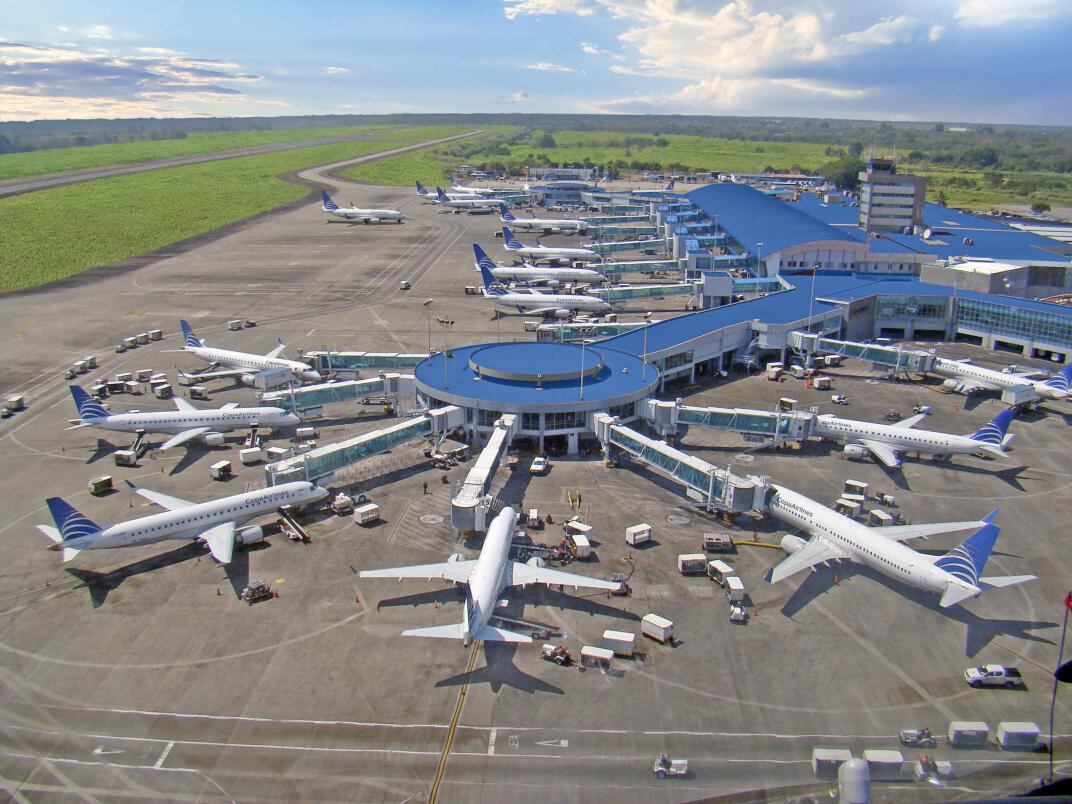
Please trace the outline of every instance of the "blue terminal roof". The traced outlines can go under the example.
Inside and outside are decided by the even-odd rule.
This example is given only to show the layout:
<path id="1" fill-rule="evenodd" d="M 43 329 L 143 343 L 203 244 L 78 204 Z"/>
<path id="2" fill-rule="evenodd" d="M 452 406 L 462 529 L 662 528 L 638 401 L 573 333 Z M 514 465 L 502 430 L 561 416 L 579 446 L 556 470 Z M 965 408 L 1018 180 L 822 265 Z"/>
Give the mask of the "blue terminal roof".
<path id="1" fill-rule="evenodd" d="M 658 381 L 657 372 L 649 367 L 646 371 L 639 357 L 600 344 L 585 346 L 583 350 L 579 345 L 522 342 L 468 345 L 451 349 L 447 358 L 441 352 L 419 363 L 414 372 L 417 382 L 431 393 L 471 399 L 489 406 L 500 405 L 507 410 L 579 403 L 582 360 L 586 371 L 584 379 L 583 408 L 598 407 L 600 401 L 632 395 L 637 399 L 646 396 Z M 473 365 L 498 374 L 504 371 L 515 374 L 521 379 L 494 377 L 476 370 Z M 571 374 L 567 379 L 536 382 L 539 374 Z M 446 383 L 444 387 L 444 360 L 447 364 Z"/>
<path id="2" fill-rule="evenodd" d="M 753 254 L 774 252 L 797 244 L 815 241 L 844 241 L 855 244 L 860 241 L 847 232 L 832 226 L 777 198 L 743 184 L 720 183 L 693 190 L 686 196 L 711 218 L 718 216 L 719 226 L 725 229 L 743 246 Z"/>

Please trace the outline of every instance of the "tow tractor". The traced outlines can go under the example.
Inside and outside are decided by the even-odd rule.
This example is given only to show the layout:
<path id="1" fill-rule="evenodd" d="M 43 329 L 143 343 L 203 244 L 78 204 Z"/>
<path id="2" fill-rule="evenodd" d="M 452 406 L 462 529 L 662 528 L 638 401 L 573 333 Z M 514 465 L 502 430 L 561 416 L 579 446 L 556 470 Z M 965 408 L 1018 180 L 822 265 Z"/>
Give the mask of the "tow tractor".
<path id="1" fill-rule="evenodd" d="M 902 745 L 913 747 L 935 748 L 936 741 L 928 727 L 918 729 L 904 729 L 899 732 L 899 738 Z"/>
<path id="2" fill-rule="evenodd" d="M 547 661 L 553 662 L 563 667 L 571 665 L 573 660 L 569 652 L 564 646 L 547 643 L 542 646 L 542 658 Z"/>
<path id="3" fill-rule="evenodd" d="M 254 580 L 241 591 L 241 599 L 245 601 L 250 605 L 260 600 L 270 599 L 274 596 L 271 587 L 267 581 L 259 580 Z"/>
<path id="4" fill-rule="evenodd" d="M 652 767 L 652 771 L 656 777 L 662 779 L 671 776 L 686 776 L 688 773 L 688 761 L 685 759 L 671 759 L 664 753 L 654 760 Z"/>

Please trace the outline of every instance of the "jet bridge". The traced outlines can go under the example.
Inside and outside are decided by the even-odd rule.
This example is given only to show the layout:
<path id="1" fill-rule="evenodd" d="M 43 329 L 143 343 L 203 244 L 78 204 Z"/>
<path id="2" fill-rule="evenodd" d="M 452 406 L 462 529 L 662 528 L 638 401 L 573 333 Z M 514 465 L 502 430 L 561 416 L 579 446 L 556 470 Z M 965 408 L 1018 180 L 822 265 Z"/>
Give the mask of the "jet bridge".
<path id="1" fill-rule="evenodd" d="M 614 287 L 601 290 L 590 291 L 594 295 L 608 302 L 624 301 L 636 299 L 662 298 L 668 296 L 680 296 L 684 295 L 697 297 L 702 291 L 702 283 L 696 282 L 687 282 L 661 285 L 653 284 L 643 284 L 625 287 Z"/>
<path id="2" fill-rule="evenodd" d="M 451 507 L 451 523 L 458 531 L 484 531 L 486 527 L 486 517 L 490 507 L 487 497 L 494 475 L 519 428 L 520 420 L 516 414 L 505 414 L 495 422 L 495 428 L 482 451 L 452 500 Z"/>
<path id="3" fill-rule="evenodd" d="M 297 480 L 321 481 L 329 478 L 337 471 L 374 455 L 388 451 L 400 445 L 431 435 L 440 441 L 452 430 L 464 424 L 464 410 L 455 406 L 429 410 L 426 414 L 386 428 L 363 434 L 348 440 L 316 448 L 308 452 L 266 465 L 267 485 L 276 485 Z"/>
<path id="4" fill-rule="evenodd" d="M 892 346 L 844 341 L 821 337 L 817 334 L 798 331 L 788 333 L 787 343 L 792 348 L 805 353 L 836 354 L 865 361 L 890 368 L 891 372 L 904 371 L 921 374 L 929 372 L 933 368 L 935 356 L 928 352 L 916 350 L 905 350 L 896 346 Z"/>
<path id="5" fill-rule="evenodd" d="M 362 380 L 323 383 L 267 393 L 260 396 L 260 400 L 263 404 L 281 407 L 290 411 L 304 411 L 330 404 L 357 401 L 369 395 L 376 395 L 396 398 L 401 394 L 413 394 L 415 390 L 413 375 L 403 375 L 392 373 Z"/>
<path id="6" fill-rule="evenodd" d="M 311 366 L 322 374 L 333 374 L 344 371 L 399 369 L 412 368 L 429 356 L 425 354 L 407 353 L 383 353 L 310 350 L 301 354 L 299 358 L 310 362 Z"/>
<path id="7" fill-rule="evenodd" d="M 706 509 L 738 513 L 763 508 L 770 479 L 765 477 L 736 475 L 647 436 L 620 424 L 618 418 L 600 412 L 589 415 L 589 425 L 601 442 L 606 455 L 610 456 L 615 449 L 625 452 L 656 470 L 684 484 L 686 496 L 703 504 Z"/>
<path id="8" fill-rule="evenodd" d="M 674 402 L 650 400 L 646 401 L 647 409 L 643 417 L 663 436 L 676 434 L 679 424 L 690 424 L 767 438 L 777 441 L 795 441 L 807 439 L 812 433 L 815 418 L 814 414 L 798 411 L 767 411 L 748 409 L 688 406 Z"/>
<path id="9" fill-rule="evenodd" d="M 634 214 L 630 215 L 610 215 L 586 217 L 581 220 L 589 226 L 601 226 L 611 224 L 631 224 L 636 223 L 649 222 L 650 218 L 648 214 Z"/>
<path id="10" fill-rule="evenodd" d="M 616 252 L 649 249 L 657 249 L 666 251 L 668 247 L 667 241 L 663 238 L 652 238 L 644 240 L 618 241 L 603 243 L 585 243 L 582 247 L 603 255 Z"/>
<path id="11" fill-rule="evenodd" d="M 586 234 L 596 237 L 632 236 L 653 235 L 658 234 L 658 227 L 649 223 L 618 223 L 620 224 L 590 225 L 586 228 Z"/>
<path id="12" fill-rule="evenodd" d="M 536 341 L 541 342 L 557 342 L 578 343 L 582 340 L 591 342 L 619 335 L 652 324 L 661 323 L 657 318 L 643 321 L 625 322 L 569 323 L 558 323 L 538 324 L 536 331 Z"/>
<path id="13" fill-rule="evenodd" d="M 657 260 L 615 261 L 604 262 L 598 266 L 599 272 L 605 275 L 629 273 L 643 273 L 667 271 L 680 271 L 680 265 L 678 259 L 661 259 Z"/>

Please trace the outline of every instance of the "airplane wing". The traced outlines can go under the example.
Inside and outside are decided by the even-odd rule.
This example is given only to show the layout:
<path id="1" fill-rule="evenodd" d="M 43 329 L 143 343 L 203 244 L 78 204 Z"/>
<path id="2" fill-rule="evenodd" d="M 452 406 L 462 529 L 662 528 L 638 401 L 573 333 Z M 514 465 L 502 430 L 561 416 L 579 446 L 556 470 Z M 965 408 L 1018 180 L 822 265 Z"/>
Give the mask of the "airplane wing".
<path id="1" fill-rule="evenodd" d="M 256 374 L 257 372 L 247 368 L 235 368 L 216 371 L 209 371 L 202 373 L 189 374 L 183 373 L 184 377 L 200 380 L 226 377 L 239 376 L 247 374 Z"/>
<path id="2" fill-rule="evenodd" d="M 813 537 L 804 547 L 787 557 L 769 572 L 767 579 L 771 584 L 783 580 L 800 571 L 833 560 L 850 559 L 851 555 L 846 551 L 820 537 Z"/>
<path id="3" fill-rule="evenodd" d="M 532 308 L 525 308 L 517 304 L 517 309 L 519 313 L 531 315 L 545 315 L 553 312 L 559 308 L 554 307 Z"/>
<path id="4" fill-rule="evenodd" d="M 277 358 L 285 349 L 285 345 L 281 341 L 275 348 L 265 355 L 265 357 L 270 358 Z"/>
<path id="5" fill-rule="evenodd" d="M 221 564 L 229 564 L 233 557 L 235 542 L 235 525 L 233 521 L 220 524 L 202 533 L 199 537 L 208 544 L 211 554 Z"/>
<path id="6" fill-rule="evenodd" d="M 960 380 L 959 389 L 965 396 L 979 390 L 994 391 L 1002 391 L 1002 386 L 973 378 Z"/>
<path id="7" fill-rule="evenodd" d="M 966 521 L 880 527 L 874 528 L 874 532 L 895 541 L 902 541 L 917 538 L 926 538 L 932 535 L 982 528 L 987 523 L 977 520 L 975 521 Z"/>
<path id="8" fill-rule="evenodd" d="M 912 428 L 927 416 L 927 414 L 918 414 L 900 421 L 892 425 L 897 427 Z"/>
<path id="9" fill-rule="evenodd" d="M 198 410 L 197 408 L 185 399 L 178 397 L 174 397 L 173 400 L 179 412 L 194 412 Z"/>
<path id="10" fill-rule="evenodd" d="M 154 503 L 170 511 L 189 507 L 195 504 L 186 500 L 135 486 L 128 481 L 129 486 L 137 493 Z"/>
<path id="11" fill-rule="evenodd" d="M 519 562 L 511 561 L 507 566 L 509 574 L 506 578 L 506 586 L 520 586 L 537 583 L 556 584 L 578 588 L 582 587 L 615 591 L 620 588 L 621 583 L 587 577 L 582 575 L 528 565 Z"/>
<path id="12" fill-rule="evenodd" d="M 901 466 L 901 461 L 895 449 L 889 445 L 881 442 L 866 439 L 862 439 L 858 442 L 866 447 L 881 463 L 890 468 L 897 468 Z"/>
<path id="13" fill-rule="evenodd" d="M 359 573 L 360 578 L 418 578 L 430 580 L 436 578 L 458 582 L 467 582 L 476 566 L 477 560 L 464 560 L 376 570 L 366 570 Z"/>
<path id="14" fill-rule="evenodd" d="M 197 427 L 186 430 L 177 434 L 160 446 L 160 449 L 165 450 L 181 445 L 199 436 L 212 431 L 213 427 Z"/>
<path id="15" fill-rule="evenodd" d="M 221 408 L 221 410 L 232 410 L 236 408 L 240 407 L 240 403 L 235 402 L 224 404 Z"/>

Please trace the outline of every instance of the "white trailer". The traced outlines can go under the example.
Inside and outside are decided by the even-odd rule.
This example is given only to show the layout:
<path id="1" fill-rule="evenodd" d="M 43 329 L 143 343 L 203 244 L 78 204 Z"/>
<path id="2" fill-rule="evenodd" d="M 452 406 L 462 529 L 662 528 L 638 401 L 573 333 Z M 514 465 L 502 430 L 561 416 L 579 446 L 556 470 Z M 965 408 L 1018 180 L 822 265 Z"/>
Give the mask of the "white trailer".
<path id="1" fill-rule="evenodd" d="M 950 723 L 948 731 L 948 738 L 951 745 L 958 747 L 975 747 L 985 745 L 989 735 L 989 726 L 985 722 L 955 721 Z"/>
<path id="2" fill-rule="evenodd" d="M 1030 722 L 1019 722 L 1008 721 L 999 723 L 996 734 L 997 741 L 1002 750 L 1034 750 L 1039 743 L 1040 729 L 1036 723 Z"/>
<path id="3" fill-rule="evenodd" d="M 872 781 L 897 781 L 903 778 L 905 761 L 900 751 L 894 750 L 868 749 L 863 752 L 862 757 L 868 766 L 869 776 Z"/>
<path id="4" fill-rule="evenodd" d="M 740 603 L 744 601 L 745 593 L 745 588 L 743 583 L 739 577 L 735 575 L 730 575 L 725 578 L 724 590 L 727 597 L 731 603 Z"/>
<path id="5" fill-rule="evenodd" d="M 818 748 L 812 750 L 812 765 L 815 776 L 821 780 L 832 780 L 837 778 L 838 770 L 843 763 L 852 759 L 851 751 L 847 749 Z"/>
<path id="6" fill-rule="evenodd" d="M 262 448 L 258 447 L 251 447 L 239 450 L 239 459 L 243 465 L 252 465 L 258 463 L 263 460 L 264 454 Z"/>
<path id="7" fill-rule="evenodd" d="M 636 546 L 646 543 L 650 541 L 652 528 L 650 524 L 642 523 L 633 526 L 627 527 L 625 532 L 627 545 Z"/>
<path id="8" fill-rule="evenodd" d="M 224 480 L 231 475 L 232 465 L 230 461 L 222 460 L 210 466 L 210 475 L 213 480 Z"/>
<path id="9" fill-rule="evenodd" d="M 680 574 L 685 575 L 706 573 L 707 561 L 706 555 L 702 553 L 696 554 L 680 554 L 678 557 L 678 569 Z"/>
<path id="10" fill-rule="evenodd" d="M 592 552 L 591 543 L 586 535 L 578 532 L 568 532 L 567 537 L 572 544 L 575 550 L 575 556 L 577 560 L 588 560 Z"/>
<path id="11" fill-rule="evenodd" d="M 366 504 L 356 507 L 353 514 L 353 519 L 356 524 L 364 526 L 376 521 L 380 519 L 379 506 L 373 503 L 366 503 Z"/>
<path id="12" fill-rule="evenodd" d="M 673 622 L 654 613 L 649 613 L 642 618 L 641 625 L 641 631 L 642 635 L 664 644 L 673 640 Z"/>
<path id="13" fill-rule="evenodd" d="M 720 585 L 724 587 L 728 578 L 736 575 L 735 570 L 732 566 L 721 560 L 714 560 L 707 563 L 707 573 L 710 578 Z"/>
<path id="14" fill-rule="evenodd" d="M 586 645 L 581 648 L 580 655 L 581 667 L 598 667 L 605 670 L 610 670 L 614 655 L 614 651 L 604 648 Z"/>
<path id="15" fill-rule="evenodd" d="M 626 657 L 632 657 L 635 651 L 635 635 L 631 633 L 612 630 L 605 630 L 603 634 L 603 642 L 602 646 L 606 649 L 611 650 L 616 655 Z"/>

